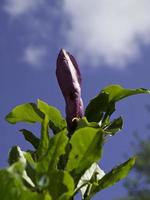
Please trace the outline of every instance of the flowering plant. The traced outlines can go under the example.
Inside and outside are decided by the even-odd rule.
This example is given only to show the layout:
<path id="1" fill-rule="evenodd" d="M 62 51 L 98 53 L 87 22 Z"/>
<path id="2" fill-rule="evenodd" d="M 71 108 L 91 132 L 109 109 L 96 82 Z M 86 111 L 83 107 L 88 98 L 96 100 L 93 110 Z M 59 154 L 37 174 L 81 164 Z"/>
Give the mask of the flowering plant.
<path id="1" fill-rule="evenodd" d="M 83 200 L 89 200 L 98 192 L 114 184 L 125 177 L 129 172 L 135 162 L 135 157 L 130 158 L 125 162 L 106 173 L 100 168 L 98 164 L 101 158 L 103 145 L 106 137 L 113 136 L 122 129 L 123 123 L 122 116 L 112 120 L 111 116 L 115 111 L 115 106 L 118 101 L 129 96 L 143 93 L 148 94 L 150 91 L 142 88 L 136 89 L 126 89 L 118 85 L 110 85 L 102 89 L 97 96 L 92 99 L 84 110 L 83 103 L 81 96 L 81 75 L 75 58 L 69 53 L 62 49 L 58 56 L 56 73 L 57 79 L 66 103 L 66 119 L 64 119 L 59 110 L 39 99 L 38 98 L 37 103 L 28 103 L 17 106 L 6 116 L 6 120 L 11 124 L 15 124 L 19 122 L 35 123 L 36 122 L 41 124 L 41 136 L 39 138 L 30 131 L 25 129 L 20 130 L 26 140 L 33 145 L 34 150 L 22 151 L 19 146 L 13 146 L 9 153 L 9 167 L 0 170 L 0 199 L 7 200 L 72 200 L 80 191 Z M 49 135 L 51 130 L 54 135 Z"/>

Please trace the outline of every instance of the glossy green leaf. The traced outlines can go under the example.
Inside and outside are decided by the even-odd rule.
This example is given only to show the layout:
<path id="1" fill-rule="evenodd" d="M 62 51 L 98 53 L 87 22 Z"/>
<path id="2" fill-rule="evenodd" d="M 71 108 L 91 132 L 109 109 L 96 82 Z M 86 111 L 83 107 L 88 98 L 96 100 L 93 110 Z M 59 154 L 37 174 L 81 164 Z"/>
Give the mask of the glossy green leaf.
<path id="1" fill-rule="evenodd" d="M 65 130 L 57 134 L 52 138 L 50 138 L 49 147 L 46 155 L 38 162 L 37 169 L 40 172 L 44 172 L 42 173 L 49 171 L 47 170 L 52 170 L 57 168 L 57 165 L 59 161 L 59 157 L 64 154 L 65 154 L 65 149 L 68 142 L 68 139 L 66 131 Z"/>
<path id="2" fill-rule="evenodd" d="M 21 129 L 20 131 L 24 136 L 24 137 L 26 140 L 27 141 L 32 144 L 35 149 L 37 149 L 39 145 L 40 141 L 41 140 L 37 137 L 31 132 L 25 129 Z"/>
<path id="3" fill-rule="evenodd" d="M 40 111 L 41 111 L 46 115 L 48 116 L 50 127 L 54 132 L 55 134 L 59 132 L 67 127 L 66 121 L 62 116 L 59 110 L 54 107 L 49 105 L 41 100 L 38 99 L 37 105 Z"/>
<path id="4" fill-rule="evenodd" d="M 116 102 L 124 98 L 132 95 L 141 94 L 149 94 L 150 92 L 149 90 L 143 88 L 135 89 L 126 89 L 122 87 L 119 85 L 110 85 L 102 89 L 102 90 L 96 97 L 91 100 L 87 107 L 85 111 L 85 116 L 87 117 L 88 121 L 93 121 L 98 122 L 102 119 L 103 113 L 104 112 L 108 112 L 106 118 L 109 114 L 109 116 L 114 112 L 115 108 L 115 102 Z"/>
<path id="5" fill-rule="evenodd" d="M 25 169 L 24 165 L 22 162 L 18 162 L 9 167 L 10 168 L 0 170 L 0 199 L 5 200 L 32 200 L 30 199 L 39 200 L 52 200 L 50 196 L 47 194 L 45 195 L 39 194 L 35 192 L 30 191 L 23 183 L 22 178 L 22 174 Z"/>
<path id="6" fill-rule="evenodd" d="M 93 163 L 98 161 L 101 157 L 103 140 L 103 134 L 102 130 L 97 129 L 90 127 L 85 127 L 87 128 L 82 128 L 77 130 L 73 135 L 71 138 L 70 142 L 71 146 L 71 150 L 69 155 L 68 162 L 66 168 L 67 171 L 71 172 L 71 173 L 74 178 L 76 184 L 78 182 L 80 178 L 84 173 Z"/>
<path id="7" fill-rule="evenodd" d="M 101 190 L 111 186 L 115 184 L 117 182 L 126 177 L 135 163 L 135 157 L 131 158 L 130 159 L 119 166 L 113 169 L 108 173 L 101 179 L 98 182 L 98 183 L 92 185 L 91 191 L 90 194 L 89 199 L 95 194 Z"/>
<path id="8" fill-rule="evenodd" d="M 32 103 L 25 103 L 27 104 L 23 104 L 15 107 L 5 118 L 9 123 L 14 124 L 18 122 L 27 122 L 31 123 L 40 122 L 41 124 L 43 116 L 43 115 L 37 107 L 36 104 Z"/>
<path id="9" fill-rule="evenodd" d="M 70 200 L 70 198 L 73 194 L 74 190 L 74 182 L 72 178 L 69 174 L 68 172 L 59 170 L 53 170 L 48 173 L 49 183 L 46 189 L 47 189 L 52 197 L 53 200 Z"/>
<path id="10" fill-rule="evenodd" d="M 49 139 L 50 141 L 49 132 L 49 120 L 46 114 L 45 117 L 42 123 L 41 134 L 40 142 L 38 147 L 37 152 L 38 158 L 42 157 L 45 153 L 46 155 L 49 145 Z"/>

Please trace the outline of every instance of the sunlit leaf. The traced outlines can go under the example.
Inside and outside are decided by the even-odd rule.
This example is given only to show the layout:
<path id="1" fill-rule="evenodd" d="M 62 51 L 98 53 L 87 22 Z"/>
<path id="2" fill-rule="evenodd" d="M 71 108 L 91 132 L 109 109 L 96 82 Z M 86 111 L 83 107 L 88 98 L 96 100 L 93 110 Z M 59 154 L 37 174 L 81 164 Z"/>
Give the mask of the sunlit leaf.
<path id="1" fill-rule="evenodd" d="M 145 88 L 132 89 L 128 89 L 121 87 L 123 86 L 117 85 L 110 85 L 108 86 L 103 89 L 102 88 L 102 92 L 104 92 L 108 94 L 109 94 L 109 102 L 114 101 L 115 101 L 115 102 L 120 100 L 124 98 L 132 95 L 141 94 L 150 94 L 150 90 L 145 89 Z"/>
<path id="2" fill-rule="evenodd" d="M 41 134 L 40 142 L 36 153 L 37 153 L 38 157 L 39 158 L 45 154 L 46 154 L 49 146 L 49 138 L 50 140 L 48 129 L 49 131 L 49 120 L 46 114 L 45 117 L 42 123 Z"/>
<path id="3" fill-rule="evenodd" d="M 68 162 L 66 168 L 67 171 L 71 172 L 71 173 L 75 180 L 75 184 L 76 183 L 78 182 L 80 178 L 84 173 L 93 163 L 98 161 L 101 157 L 103 140 L 103 134 L 102 130 L 97 129 L 90 127 L 85 127 L 87 128 L 82 128 L 77 130 L 73 135 L 70 141 L 71 146 L 71 150 L 69 156 Z"/>
<path id="4" fill-rule="evenodd" d="M 59 158 L 61 155 L 65 154 L 65 149 L 68 142 L 68 138 L 66 134 L 66 132 L 65 130 L 57 134 L 52 138 L 50 138 L 49 147 L 47 153 L 39 162 L 37 166 L 37 170 L 40 172 L 47 172 L 48 170 L 52 170 L 57 168 L 57 163 L 58 165 Z"/>
<path id="5" fill-rule="evenodd" d="M 28 103 L 17 106 L 8 114 L 5 118 L 8 122 L 14 124 L 18 122 L 26 122 L 33 123 L 37 122 L 42 123 L 43 119 L 46 114 L 49 120 L 49 124 L 54 133 L 57 133 L 66 128 L 67 128 L 66 120 L 63 118 L 59 110 L 54 107 L 49 105 L 41 100 L 38 100 L 37 105 L 33 103 Z"/>
<path id="6" fill-rule="evenodd" d="M 54 107 L 49 105 L 41 100 L 38 99 L 37 105 L 40 111 L 41 111 L 46 115 L 48 116 L 50 127 L 54 132 L 55 134 L 66 128 L 67 126 L 65 119 L 63 118 L 59 110 Z"/>
<path id="7" fill-rule="evenodd" d="M 23 104 L 15 107 L 5 118 L 8 122 L 14 124 L 18 122 L 26 122 L 33 123 L 37 122 L 41 123 L 44 116 L 43 115 L 37 107 L 36 104 L 32 103 L 25 103 L 27 104 Z"/>

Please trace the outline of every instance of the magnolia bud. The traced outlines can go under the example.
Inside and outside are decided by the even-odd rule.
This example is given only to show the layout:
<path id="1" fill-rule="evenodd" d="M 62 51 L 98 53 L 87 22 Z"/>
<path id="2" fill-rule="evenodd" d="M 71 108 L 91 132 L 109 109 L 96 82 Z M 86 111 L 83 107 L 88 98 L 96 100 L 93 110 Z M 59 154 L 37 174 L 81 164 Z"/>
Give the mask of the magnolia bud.
<path id="1" fill-rule="evenodd" d="M 69 131 L 73 132 L 72 131 L 76 128 L 76 120 L 73 119 L 76 118 L 80 118 L 82 117 L 84 112 L 82 99 L 81 96 L 81 75 L 76 61 L 72 55 L 67 52 L 63 49 L 62 49 L 59 54 L 57 60 L 57 64 L 56 73 L 57 79 L 63 95 L 65 99 L 66 105 L 66 118 L 68 126 Z"/>

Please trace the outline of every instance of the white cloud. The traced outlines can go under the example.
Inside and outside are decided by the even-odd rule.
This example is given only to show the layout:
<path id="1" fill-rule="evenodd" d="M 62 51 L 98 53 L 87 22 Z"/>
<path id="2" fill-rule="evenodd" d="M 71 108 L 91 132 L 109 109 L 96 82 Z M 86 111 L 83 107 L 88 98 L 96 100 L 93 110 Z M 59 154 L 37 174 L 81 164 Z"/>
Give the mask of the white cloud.
<path id="1" fill-rule="evenodd" d="M 78 0 L 64 0 L 64 10 L 68 13 L 70 21 L 70 30 L 66 32 L 68 43 L 69 49 L 73 49 L 76 50 L 83 61 L 87 61 L 93 64 L 98 65 L 103 62 L 108 65 L 114 67 L 122 68 L 126 66 L 130 61 L 135 61 L 141 54 L 140 44 L 150 44 L 150 0 L 127 0 L 123 1 L 117 0 L 88 0 L 84 1 Z"/>
<path id="2" fill-rule="evenodd" d="M 19 16 L 20 15 L 29 13 L 31 11 L 35 10 L 41 6 L 43 1 L 44 0 L 7 0 L 5 1 L 4 10 L 13 17 Z"/>
<path id="3" fill-rule="evenodd" d="M 150 44 L 150 0 L 124 0 L 126 1 L 117 0 L 63 0 L 63 8 L 59 3 L 54 6 L 51 1 L 45 0 L 5 0 L 4 9 L 10 16 L 18 19 L 27 31 L 24 37 L 29 46 L 25 52 L 24 56 L 29 58 L 25 60 L 30 60 L 30 63 L 36 63 L 33 55 L 41 54 L 42 55 L 44 51 L 53 45 L 61 47 L 65 47 L 72 52 L 76 52 L 77 57 L 80 62 L 89 63 L 89 66 L 101 66 L 105 64 L 108 66 L 116 68 L 124 68 L 131 62 L 138 60 L 142 54 L 141 49 L 141 44 L 148 45 Z M 37 51 L 37 45 L 30 46 L 31 43 L 34 44 L 42 45 L 44 50 Z M 26 54 L 31 51 L 32 52 L 30 56 Z M 18 22 L 15 19 L 14 22 Z"/>
<path id="4" fill-rule="evenodd" d="M 41 46 L 29 46 L 25 49 L 23 57 L 23 60 L 26 62 L 30 65 L 36 68 L 42 68 L 45 63 L 45 61 L 44 60 L 47 54 L 47 51 L 45 47 Z"/>
<path id="5" fill-rule="evenodd" d="M 18 32 L 15 33 L 17 38 L 17 40 L 24 50 L 23 53 L 18 59 L 21 58 L 21 61 L 28 63 L 31 67 L 32 66 L 36 68 L 39 68 L 43 66 L 43 61 L 45 61 L 44 63 L 46 66 L 46 60 L 48 63 L 48 57 L 47 55 L 50 50 L 51 52 L 51 46 L 56 44 L 54 44 L 55 40 L 58 43 L 55 37 L 57 37 L 56 34 L 60 34 L 60 30 L 62 25 L 60 23 L 60 26 L 55 28 L 56 30 L 55 34 L 53 33 L 54 31 L 54 24 L 60 14 L 61 9 L 61 5 L 55 5 L 55 3 L 51 3 L 51 1 L 47 0 L 5 0 L 3 5 L 3 9 L 5 13 L 6 13 L 13 24 L 17 23 Z"/>

